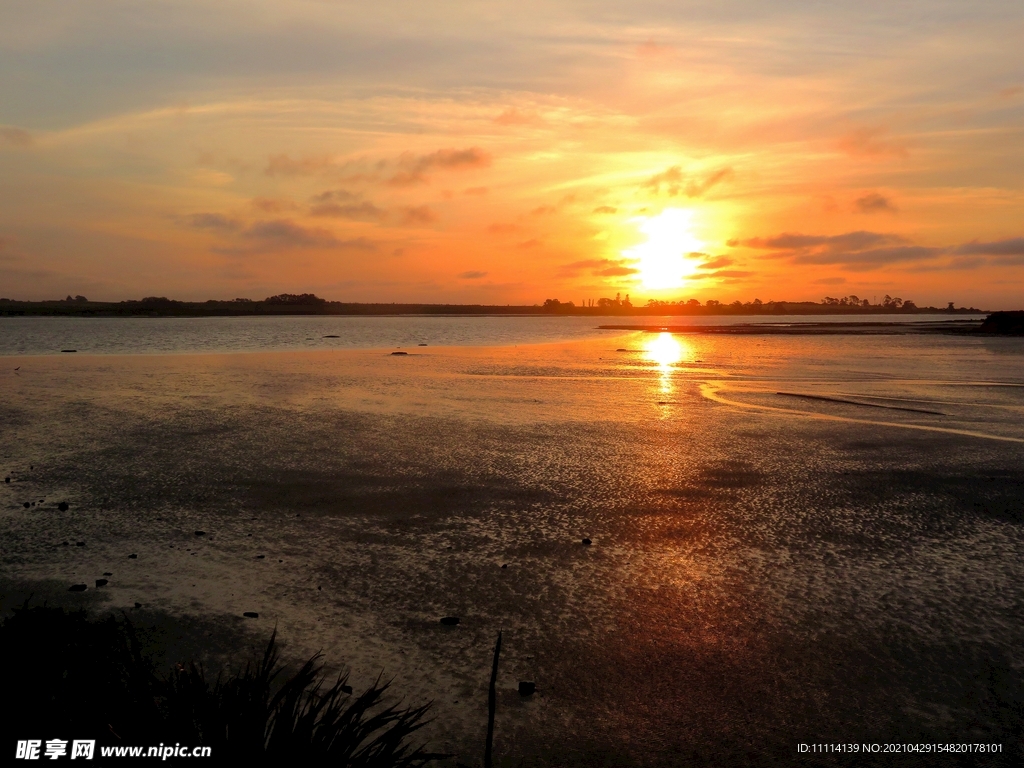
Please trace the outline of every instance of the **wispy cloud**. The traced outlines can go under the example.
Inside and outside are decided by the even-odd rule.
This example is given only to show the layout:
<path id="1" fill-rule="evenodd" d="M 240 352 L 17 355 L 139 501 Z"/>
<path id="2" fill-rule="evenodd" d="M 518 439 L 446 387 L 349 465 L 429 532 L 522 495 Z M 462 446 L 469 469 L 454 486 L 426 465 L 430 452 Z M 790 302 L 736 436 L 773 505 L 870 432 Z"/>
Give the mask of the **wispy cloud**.
<path id="1" fill-rule="evenodd" d="M 868 214 L 879 213 L 895 213 L 897 209 L 890 199 L 876 192 L 872 192 L 864 195 L 858 198 L 854 201 L 854 208 L 856 212 Z"/>
<path id="2" fill-rule="evenodd" d="M 0 126 L 0 143 L 5 143 L 9 145 L 21 148 L 25 148 L 31 146 L 34 142 L 32 135 L 26 130 L 12 126 Z"/>

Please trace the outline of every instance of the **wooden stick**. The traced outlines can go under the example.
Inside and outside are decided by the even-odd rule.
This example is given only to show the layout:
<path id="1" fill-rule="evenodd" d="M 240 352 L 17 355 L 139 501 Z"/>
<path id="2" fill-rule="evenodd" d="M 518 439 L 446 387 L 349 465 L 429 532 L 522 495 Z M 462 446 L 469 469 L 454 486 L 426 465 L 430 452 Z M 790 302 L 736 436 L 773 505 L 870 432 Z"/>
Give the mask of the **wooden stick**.
<path id="1" fill-rule="evenodd" d="M 492 768 L 492 753 L 496 706 L 496 684 L 503 631 L 499 630 L 495 647 L 489 688 L 488 711 L 488 721 L 484 762 L 484 768 Z"/>

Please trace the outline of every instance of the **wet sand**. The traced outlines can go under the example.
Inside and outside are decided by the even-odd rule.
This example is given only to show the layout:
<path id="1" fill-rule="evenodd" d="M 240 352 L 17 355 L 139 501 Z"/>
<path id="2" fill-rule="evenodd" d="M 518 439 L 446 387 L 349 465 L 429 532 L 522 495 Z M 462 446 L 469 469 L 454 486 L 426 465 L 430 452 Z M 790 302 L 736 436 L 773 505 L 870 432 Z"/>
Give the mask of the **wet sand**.
<path id="1" fill-rule="evenodd" d="M 213 355 L 5 357 L 0 405 L 0 496 L 4 608 L 28 592 L 103 609 L 124 609 L 188 628 L 182 654 L 208 639 L 214 650 L 258 646 L 275 626 L 292 659 L 323 650 L 329 663 L 348 665 L 357 689 L 384 670 L 409 704 L 434 700 L 431 745 L 472 766 L 482 757 L 490 656 L 498 629 L 504 629 L 495 752 L 510 765 L 632 765 L 955 764 L 955 757 L 831 758 L 798 755 L 798 742 L 1002 742 L 1002 755 L 971 757 L 969 764 L 1011 765 L 1021 749 L 1024 573 L 1024 397 L 1015 342 L 950 339 L 685 339 L 678 354 L 651 346 L 644 333 L 614 339 L 516 348 L 426 348 L 397 358 L 385 350 Z M 109 586 L 68 596 L 68 585 L 97 578 L 111 571 Z M 536 680 L 537 694 L 520 698 L 517 681 Z M 462 617 L 457 628 L 438 624 L 449 614 Z M 882 411 L 861 403 L 911 404 Z"/>

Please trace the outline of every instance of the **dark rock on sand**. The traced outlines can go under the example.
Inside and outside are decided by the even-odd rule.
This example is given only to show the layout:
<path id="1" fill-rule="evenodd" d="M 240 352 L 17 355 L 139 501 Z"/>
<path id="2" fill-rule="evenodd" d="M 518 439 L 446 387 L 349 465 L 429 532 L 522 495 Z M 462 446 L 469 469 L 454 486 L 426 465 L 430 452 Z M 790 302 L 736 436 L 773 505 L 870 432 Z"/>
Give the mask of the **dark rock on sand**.
<path id="1" fill-rule="evenodd" d="M 344 683 L 341 687 L 342 692 L 348 694 L 352 694 L 353 690 L 352 686 L 345 684 Z"/>
<path id="2" fill-rule="evenodd" d="M 105 578 L 100 578 L 102 579 L 97 579 L 95 582 L 96 587 L 102 587 L 107 585 L 109 581 Z"/>
<path id="3" fill-rule="evenodd" d="M 321 337 L 324 338 L 340 338 L 340 336 L 338 335 L 325 335 Z"/>
<path id="4" fill-rule="evenodd" d="M 265 557 L 265 555 L 258 555 L 257 554 L 256 559 L 264 559 Z"/>
<path id="5" fill-rule="evenodd" d="M 256 612 L 251 611 L 243 612 L 243 616 L 247 618 L 258 618 L 259 614 Z"/>
<path id="6" fill-rule="evenodd" d="M 86 591 L 88 585 L 84 584 L 75 584 L 70 587 L 68 591 L 73 592 L 81 592 Z"/>
<path id="7" fill-rule="evenodd" d="M 62 349 L 61 352 L 64 353 L 74 353 L 78 351 L 75 349 Z"/>
<path id="8" fill-rule="evenodd" d="M 403 351 L 396 351 L 391 353 L 392 356 L 403 356 L 408 355 L 408 353 Z"/>
<path id="9" fill-rule="evenodd" d="M 60 502 L 58 505 L 58 509 L 63 512 L 68 511 L 69 507 L 69 505 L 65 502 Z"/>
<path id="10" fill-rule="evenodd" d="M 990 334 L 1017 335 L 1024 335 L 1024 311 L 1005 311 L 991 313 L 983 322 L 979 329 L 980 332 Z"/>
<path id="11" fill-rule="evenodd" d="M 113 575 L 112 572 L 104 572 L 103 575 L 108 577 Z"/>
<path id="12" fill-rule="evenodd" d="M 453 626 L 458 625 L 461 621 L 459 617 L 449 616 L 440 619 L 440 624 L 447 626 Z"/>
<path id="13" fill-rule="evenodd" d="M 128 556 L 129 559 L 137 559 L 137 554 L 133 553 Z"/>
<path id="14" fill-rule="evenodd" d="M 518 686 L 518 691 L 521 696 L 529 696 L 535 693 L 536 689 L 536 684 L 532 681 L 519 681 Z"/>
<path id="15" fill-rule="evenodd" d="M 31 503 L 29 502 L 24 502 L 23 505 L 25 508 L 29 508 L 31 505 Z"/>
<path id="16" fill-rule="evenodd" d="M 5 478 L 5 483 L 9 483 L 11 482 L 11 478 L 8 476 L 6 477 Z"/>
<path id="17" fill-rule="evenodd" d="M 76 546 L 83 547 L 85 546 L 85 542 L 83 541 L 77 541 L 76 544 Z"/>
<path id="18" fill-rule="evenodd" d="M 591 546 L 592 542 L 590 538 L 583 538 L 582 541 L 582 545 L 587 546 Z"/>
<path id="19" fill-rule="evenodd" d="M 138 609 L 142 607 L 142 604 L 139 602 L 135 602 L 134 605 L 135 608 Z"/>
<path id="20" fill-rule="evenodd" d="M 207 533 L 206 532 L 202 530 L 195 530 L 194 533 L 195 536 L 203 536 Z"/>

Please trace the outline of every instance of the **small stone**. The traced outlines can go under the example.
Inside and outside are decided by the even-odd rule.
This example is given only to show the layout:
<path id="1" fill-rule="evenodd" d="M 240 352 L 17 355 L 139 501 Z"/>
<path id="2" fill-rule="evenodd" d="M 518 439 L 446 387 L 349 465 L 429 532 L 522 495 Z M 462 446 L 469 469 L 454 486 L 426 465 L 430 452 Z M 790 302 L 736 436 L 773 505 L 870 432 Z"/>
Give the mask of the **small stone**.
<path id="1" fill-rule="evenodd" d="M 62 349 L 61 352 L 64 353 L 74 353 L 78 351 L 75 349 Z"/>
<path id="2" fill-rule="evenodd" d="M 85 542 L 83 541 L 78 541 L 77 543 L 76 541 L 76 546 L 83 547 L 85 546 Z"/>
<path id="3" fill-rule="evenodd" d="M 392 356 L 404 356 L 408 355 L 408 353 L 404 351 L 396 351 L 391 353 Z"/>
<path id="4" fill-rule="evenodd" d="M 254 618 L 252 619 L 258 618 L 259 614 L 256 612 L 251 611 L 243 612 L 243 616 L 247 618 Z"/>
<path id="5" fill-rule="evenodd" d="M 31 503 L 29 502 L 24 502 L 23 505 L 25 508 L 29 508 L 31 505 Z"/>
<path id="6" fill-rule="evenodd" d="M 529 696 L 535 693 L 536 689 L 536 684 L 532 681 L 519 681 L 518 686 L 518 691 L 521 696 Z"/>
<path id="7" fill-rule="evenodd" d="M 86 591 L 88 585 L 84 584 L 74 584 L 69 589 L 70 592 L 81 592 Z"/>
<path id="8" fill-rule="evenodd" d="M 503 569 L 507 569 L 508 567 L 508 565 L 506 564 L 502 564 L 501 567 Z"/>
<path id="9" fill-rule="evenodd" d="M 69 546 L 69 541 L 63 541 L 62 544 L 64 546 Z"/>
<path id="10" fill-rule="evenodd" d="M 58 504 L 58 509 L 63 512 L 68 511 L 69 507 L 68 503 L 63 501 Z"/>
<path id="11" fill-rule="evenodd" d="M 139 602 L 135 602 L 134 605 L 135 608 L 138 609 L 142 607 L 142 604 Z"/>
<path id="12" fill-rule="evenodd" d="M 200 536 L 204 536 L 206 532 L 202 530 L 194 530 L 194 535 L 198 537 Z"/>
<path id="13" fill-rule="evenodd" d="M 317 587 L 318 591 L 322 591 L 322 586 L 319 586 Z"/>
<path id="14" fill-rule="evenodd" d="M 5 478 L 5 483 L 9 483 L 11 482 L 11 478 L 8 476 L 6 477 Z"/>
<path id="15" fill-rule="evenodd" d="M 133 553 L 128 556 L 129 559 L 137 559 L 137 554 Z"/>
<path id="16" fill-rule="evenodd" d="M 629 350 L 624 348 L 619 348 L 615 350 L 617 351 L 615 352 L 626 352 Z"/>
<path id="17" fill-rule="evenodd" d="M 100 578 L 102 579 L 97 579 L 95 582 L 96 587 L 102 587 L 107 585 L 109 581 L 105 578 Z"/>
<path id="18" fill-rule="evenodd" d="M 265 555 L 258 555 L 257 554 L 256 559 L 264 559 L 265 557 Z"/>
<path id="19" fill-rule="evenodd" d="M 418 346 L 423 347 L 425 347 L 429 345 L 426 343 L 419 343 Z"/>
<path id="20" fill-rule="evenodd" d="M 440 624 L 447 626 L 454 626 L 458 625 L 461 621 L 459 617 L 448 616 L 440 619 Z"/>
<path id="21" fill-rule="evenodd" d="M 108 577 L 113 575 L 112 572 L 104 572 L 103 575 Z"/>
<path id="22" fill-rule="evenodd" d="M 344 683 L 341 687 L 341 691 L 344 693 L 348 694 L 352 694 L 353 690 L 352 686 L 345 684 Z"/>
<path id="23" fill-rule="evenodd" d="M 590 538 L 583 538 L 582 541 L 582 545 L 587 546 L 591 546 L 592 542 Z"/>

